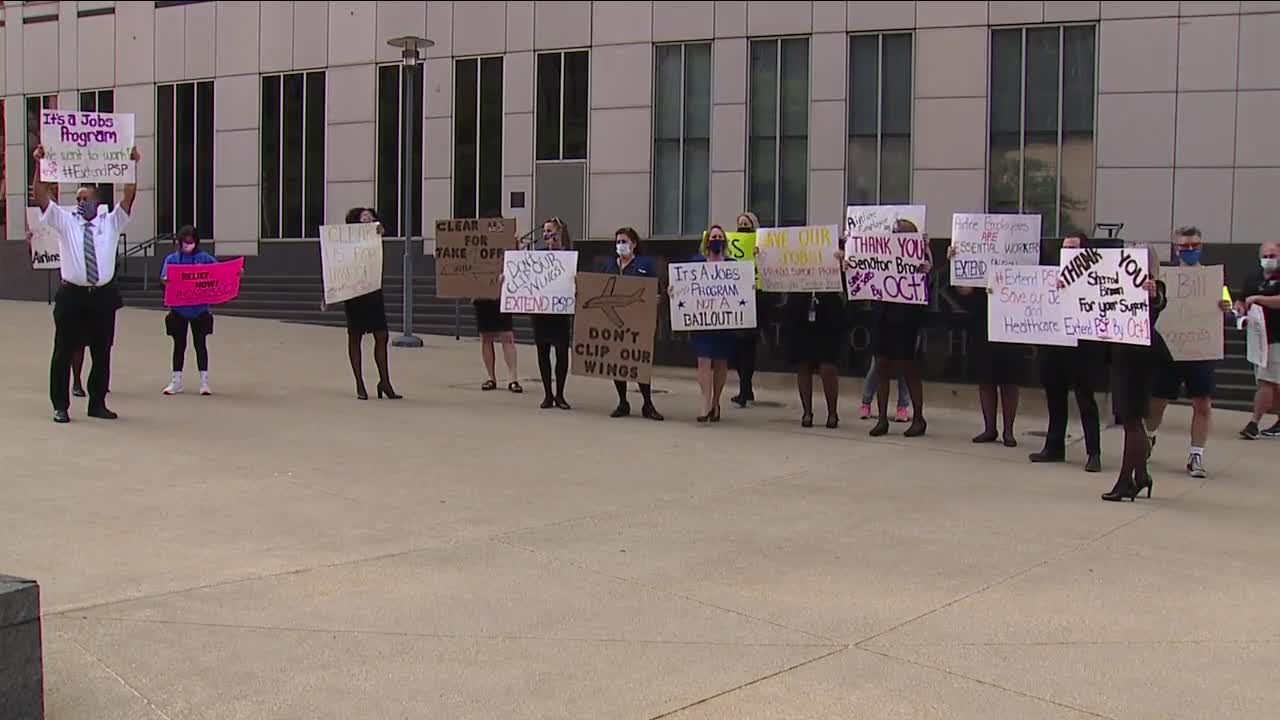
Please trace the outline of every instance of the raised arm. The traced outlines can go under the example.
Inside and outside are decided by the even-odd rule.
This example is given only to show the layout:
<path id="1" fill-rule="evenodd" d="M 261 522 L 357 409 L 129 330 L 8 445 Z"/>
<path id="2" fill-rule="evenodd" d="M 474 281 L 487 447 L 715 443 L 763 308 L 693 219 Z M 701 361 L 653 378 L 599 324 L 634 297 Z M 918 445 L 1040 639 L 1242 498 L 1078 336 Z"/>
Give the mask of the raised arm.
<path id="1" fill-rule="evenodd" d="M 38 145 L 33 152 L 34 166 L 35 167 L 32 182 L 33 193 L 35 202 L 43 214 L 46 211 L 50 203 L 51 194 L 49 185 L 41 180 L 40 173 L 41 162 L 45 156 L 45 152 L 42 145 Z"/>
<path id="2" fill-rule="evenodd" d="M 120 205 L 124 210 L 127 215 L 132 215 L 132 209 L 137 191 L 136 181 L 137 171 L 136 164 L 140 161 L 141 157 L 138 149 L 135 147 L 131 149 L 130 158 L 135 164 L 135 182 L 128 183 L 124 188 L 123 195 Z"/>

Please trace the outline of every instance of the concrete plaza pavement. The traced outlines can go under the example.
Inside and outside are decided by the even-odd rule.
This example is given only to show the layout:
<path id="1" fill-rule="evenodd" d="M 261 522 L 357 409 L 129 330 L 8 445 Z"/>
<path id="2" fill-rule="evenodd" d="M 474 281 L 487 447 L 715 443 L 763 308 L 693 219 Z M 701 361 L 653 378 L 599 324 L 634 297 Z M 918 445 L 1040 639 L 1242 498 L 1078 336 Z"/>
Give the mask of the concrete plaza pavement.
<path id="1" fill-rule="evenodd" d="M 1280 442 L 1237 440 L 1242 415 L 1220 411 L 1207 458 L 1211 479 L 1193 481 L 1182 471 L 1187 409 L 1173 408 L 1154 457 L 1155 499 L 1114 505 L 1097 499 L 1114 479 L 1121 435 L 1105 432 L 1104 474 L 1087 475 L 1075 464 L 1030 467 L 1025 458 L 1038 440 L 1022 433 L 1019 449 L 970 444 L 979 422 L 975 406 L 931 409 L 927 438 L 869 438 L 856 416 L 856 382 L 846 382 L 842 428 L 801 430 L 793 391 L 781 386 L 761 394 L 780 405 L 726 410 L 720 426 L 696 425 L 697 387 L 683 377 L 656 380 L 665 423 L 607 418 L 615 397 L 609 383 L 570 378 L 571 412 L 539 409 L 540 389 L 526 380 L 526 395 L 481 391 L 477 342 L 428 337 L 425 350 L 392 350 L 392 374 L 403 401 L 354 400 L 342 330 L 222 317 L 211 343 L 215 397 L 162 397 L 170 350 L 158 312 L 121 312 L 110 403 L 123 417 L 112 423 L 87 419 L 78 400 L 69 426 L 52 424 L 46 388 L 52 320 L 46 305 L 1 302 L 0 571 L 35 578 L 43 586 L 47 710 L 50 720 L 457 718 L 711 719 L 969 718 L 1275 718 L 1280 704 L 1280 473 Z M 1031 391 L 1019 431 L 1044 429 Z M 521 349 L 522 377 L 537 376 L 530 348 Z M 366 346 L 368 387 L 376 375 Z"/>

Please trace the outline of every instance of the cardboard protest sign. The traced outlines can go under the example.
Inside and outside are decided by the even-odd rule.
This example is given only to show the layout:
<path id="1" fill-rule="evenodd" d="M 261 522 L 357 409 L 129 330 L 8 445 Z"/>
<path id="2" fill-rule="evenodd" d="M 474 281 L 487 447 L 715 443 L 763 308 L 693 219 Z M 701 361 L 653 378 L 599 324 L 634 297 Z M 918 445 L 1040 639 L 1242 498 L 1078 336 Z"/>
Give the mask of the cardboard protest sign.
<path id="1" fill-rule="evenodd" d="M 908 304 L 928 304 L 928 278 L 925 265 L 929 258 L 927 244 L 919 232 L 903 233 L 855 234 L 847 237 L 845 246 L 846 260 L 845 274 L 849 300 L 869 300 Z"/>
<path id="2" fill-rule="evenodd" d="M 577 299 L 573 333 L 573 358 L 571 369 L 573 375 L 643 383 L 651 381 L 659 300 L 657 279 L 594 273 L 584 273 L 577 276 Z"/>
<path id="3" fill-rule="evenodd" d="M 895 232 L 925 232 L 926 206 L 918 205 L 851 205 L 846 208 L 845 229 L 845 236 L 864 234 L 886 234 Z"/>
<path id="4" fill-rule="evenodd" d="M 1041 245 L 1041 215 L 955 213 L 953 217 L 951 241 L 954 252 L 951 262 L 951 285 L 963 287 L 987 287 L 988 268 L 1005 265 L 1038 265 Z"/>
<path id="5" fill-rule="evenodd" d="M 325 304 L 334 304 L 381 289 L 383 277 L 383 250 L 381 237 L 377 233 L 377 223 L 359 223 L 320 226 L 320 243 Z"/>
<path id="6" fill-rule="evenodd" d="M 30 244 L 33 269 L 60 269 L 60 245 L 58 232 L 41 221 L 41 211 L 35 207 L 26 207 L 26 214 L 27 227 L 32 233 Z"/>
<path id="7" fill-rule="evenodd" d="M 1167 305 L 1161 314 L 1156 328 L 1164 339 L 1175 361 L 1214 360 L 1224 358 L 1224 327 L 1223 314 L 1219 306 L 1223 287 L 1223 266 L 1179 266 L 1161 268 L 1162 279 L 1166 287 Z"/>
<path id="8" fill-rule="evenodd" d="M 763 290 L 767 292 L 840 292 L 843 288 L 839 262 L 835 255 L 838 245 L 840 229 L 838 225 L 780 228 L 762 228 L 757 235 L 757 266 Z"/>
<path id="9" fill-rule="evenodd" d="M 210 264 L 190 265 L 168 265 L 166 271 L 164 302 L 166 307 L 178 307 L 196 305 L 214 305 L 227 303 L 239 295 L 244 258 L 238 258 L 234 260 Z"/>
<path id="10" fill-rule="evenodd" d="M 1124 344 L 1147 345 L 1151 344 L 1150 297 L 1144 285 L 1149 278 L 1149 253 L 1144 249 L 1063 249 L 1062 253 L 1059 279 L 1065 287 L 1062 292 L 1064 324 L 1067 335 L 1074 338 Z"/>
<path id="11" fill-rule="evenodd" d="M 45 150 L 45 157 L 41 164 L 41 180 L 48 182 L 71 182 L 81 184 L 134 182 L 136 173 L 135 163 L 129 158 L 134 144 L 134 115 L 129 113 L 117 114 L 46 109 L 41 111 L 40 126 L 40 140 Z"/>
<path id="12" fill-rule="evenodd" d="M 1065 330 L 1062 299 L 1057 287 L 1059 268 L 1052 266 L 1022 265 L 1007 265 L 992 268 L 990 274 L 990 294 L 987 305 L 988 319 L 988 339 L 993 342 L 1065 346 L 1077 346 L 1077 338 L 1068 336 Z"/>
<path id="13" fill-rule="evenodd" d="M 721 330 L 755 328 L 757 323 L 753 273 L 751 265 L 743 262 L 725 261 L 717 262 L 673 263 L 668 266 L 671 292 L 670 310 L 672 331 Z"/>
<path id="14" fill-rule="evenodd" d="M 502 313 L 555 314 L 573 314 L 575 306 L 575 281 L 578 255 L 577 251 L 519 251 L 512 250 L 504 253 L 500 303 Z"/>
<path id="15" fill-rule="evenodd" d="M 498 299 L 500 294 L 499 277 L 502 271 L 503 252 L 517 248 L 516 221 L 510 218 L 490 219 L 466 219 L 438 220 L 435 227 L 436 295 L 442 298 Z"/>
<path id="16" fill-rule="evenodd" d="M 1266 367 L 1269 363 L 1269 345 L 1267 339 L 1267 326 L 1265 312 L 1262 306 L 1254 304 L 1248 311 L 1246 326 L 1246 353 L 1248 362 L 1259 367 Z"/>

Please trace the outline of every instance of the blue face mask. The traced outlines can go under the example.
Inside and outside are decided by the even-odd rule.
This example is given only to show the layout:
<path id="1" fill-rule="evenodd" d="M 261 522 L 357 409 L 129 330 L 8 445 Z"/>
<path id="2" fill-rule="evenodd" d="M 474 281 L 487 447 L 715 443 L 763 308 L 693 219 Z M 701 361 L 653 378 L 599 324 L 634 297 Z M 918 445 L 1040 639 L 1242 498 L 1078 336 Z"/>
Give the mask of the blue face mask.
<path id="1" fill-rule="evenodd" d="M 1202 251 L 1201 247 L 1192 249 L 1182 249 L 1178 251 L 1178 255 L 1183 264 L 1190 265 L 1195 265 L 1199 264 Z"/>
<path id="2" fill-rule="evenodd" d="M 720 255 L 724 251 L 726 243 L 724 240 L 718 239 L 713 239 L 708 241 L 708 251 L 712 254 Z"/>

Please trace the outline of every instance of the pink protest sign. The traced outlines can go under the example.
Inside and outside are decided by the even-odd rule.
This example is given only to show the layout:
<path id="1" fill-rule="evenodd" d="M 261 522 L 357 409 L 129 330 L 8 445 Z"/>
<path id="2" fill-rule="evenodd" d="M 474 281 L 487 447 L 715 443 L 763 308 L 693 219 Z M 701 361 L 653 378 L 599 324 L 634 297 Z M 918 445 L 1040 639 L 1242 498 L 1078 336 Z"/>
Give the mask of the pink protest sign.
<path id="1" fill-rule="evenodd" d="M 244 262 L 243 257 L 230 261 L 209 264 L 191 265 L 168 265 L 165 289 L 165 306 L 176 307 L 198 305 L 213 305 L 225 303 L 237 297 L 240 289 L 240 278 Z"/>

